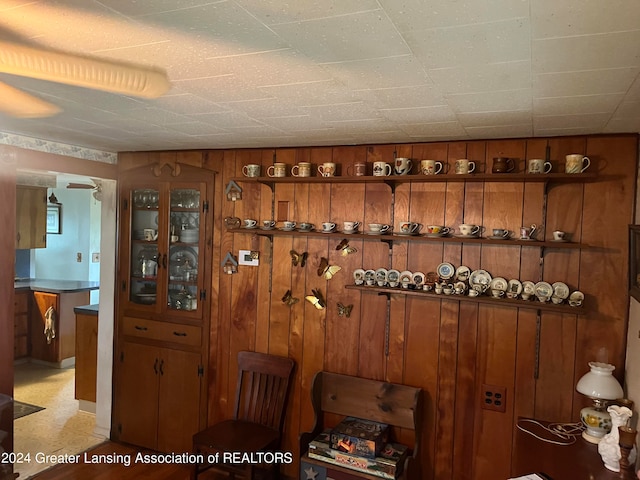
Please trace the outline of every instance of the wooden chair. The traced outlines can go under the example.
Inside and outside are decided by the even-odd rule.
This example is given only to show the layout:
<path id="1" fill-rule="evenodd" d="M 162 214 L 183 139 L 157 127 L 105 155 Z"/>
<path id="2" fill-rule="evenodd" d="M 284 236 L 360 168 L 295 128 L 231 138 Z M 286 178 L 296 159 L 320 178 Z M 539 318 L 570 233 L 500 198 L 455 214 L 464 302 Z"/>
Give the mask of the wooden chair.
<path id="1" fill-rule="evenodd" d="M 238 374 L 234 413 L 233 418 L 221 422 L 195 434 L 193 438 L 193 449 L 196 454 L 204 454 L 205 464 L 196 464 L 193 470 L 192 479 L 196 480 L 201 472 L 211 469 L 225 473 L 232 479 L 238 475 L 246 479 L 253 479 L 257 471 L 266 471 L 272 475 L 277 472 L 277 464 L 268 464 L 258 465 L 253 462 L 233 464 L 228 459 L 223 463 L 223 453 L 251 453 L 277 450 L 280 445 L 290 380 L 295 363 L 292 359 L 255 352 L 243 351 L 238 353 Z M 220 461 L 212 464 L 206 462 L 207 456 L 216 453 L 220 455 Z"/>

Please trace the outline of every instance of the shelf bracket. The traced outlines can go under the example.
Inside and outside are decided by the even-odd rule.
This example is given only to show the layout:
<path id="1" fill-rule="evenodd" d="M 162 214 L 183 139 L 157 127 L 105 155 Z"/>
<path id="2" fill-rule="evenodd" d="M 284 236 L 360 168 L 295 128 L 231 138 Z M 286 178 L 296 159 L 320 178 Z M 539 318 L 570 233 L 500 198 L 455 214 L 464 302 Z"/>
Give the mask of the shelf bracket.
<path id="1" fill-rule="evenodd" d="M 388 292 L 378 292 L 378 296 L 386 296 L 386 307 L 387 305 L 386 314 L 384 335 L 384 352 L 385 358 L 389 356 L 390 329 L 390 316 L 391 298 L 391 294 Z"/>

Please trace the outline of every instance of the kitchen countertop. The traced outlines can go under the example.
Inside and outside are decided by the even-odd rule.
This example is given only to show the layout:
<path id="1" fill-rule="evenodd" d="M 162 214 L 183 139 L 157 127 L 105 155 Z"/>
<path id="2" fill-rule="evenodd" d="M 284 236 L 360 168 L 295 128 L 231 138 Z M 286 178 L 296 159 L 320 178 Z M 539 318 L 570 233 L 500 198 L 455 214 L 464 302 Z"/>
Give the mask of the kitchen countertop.
<path id="1" fill-rule="evenodd" d="M 90 305 L 78 306 L 73 309 L 76 314 L 93 315 L 98 316 L 99 304 L 92 304 Z"/>
<path id="2" fill-rule="evenodd" d="M 14 281 L 14 288 L 17 290 L 25 289 L 33 291 L 52 293 L 68 293 L 88 291 L 99 289 L 99 282 L 93 281 L 52 280 L 42 279 L 28 279 L 22 280 Z"/>

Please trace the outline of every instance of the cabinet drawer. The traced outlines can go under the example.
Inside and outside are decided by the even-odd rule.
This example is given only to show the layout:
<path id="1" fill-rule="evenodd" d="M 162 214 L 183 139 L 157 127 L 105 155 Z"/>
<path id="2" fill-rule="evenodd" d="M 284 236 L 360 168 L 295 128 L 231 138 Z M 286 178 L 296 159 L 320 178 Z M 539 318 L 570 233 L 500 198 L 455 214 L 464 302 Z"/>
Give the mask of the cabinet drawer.
<path id="1" fill-rule="evenodd" d="M 15 293 L 14 298 L 14 313 L 24 313 L 28 312 L 28 293 Z"/>
<path id="2" fill-rule="evenodd" d="M 124 335 L 132 336 L 160 341 L 163 341 L 185 345 L 196 346 L 201 346 L 201 328 L 196 326 L 186 325 L 129 317 L 123 317 L 123 331 Z"/>
<path id="3" fill-rule="evenodd" d="M 16 337 L 22 335 L 27 335 L 29 331 L 28 328 L 28 314 L 18 314 L 14 316 L 14 333 Z"/>

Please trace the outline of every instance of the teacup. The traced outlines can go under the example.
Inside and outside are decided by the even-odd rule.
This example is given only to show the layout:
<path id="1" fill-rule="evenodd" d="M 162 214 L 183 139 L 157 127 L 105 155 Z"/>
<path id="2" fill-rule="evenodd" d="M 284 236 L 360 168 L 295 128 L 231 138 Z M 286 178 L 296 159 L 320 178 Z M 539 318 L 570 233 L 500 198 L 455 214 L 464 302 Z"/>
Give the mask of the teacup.
<path id="1" fill-rule="evenodd" d="M 458 228 L 458 231 L 462 234 L 460 235 L 469 236 L 477 236 L 480 232 L 481 231 L 481 227 L 477 225 L 469 224 L 460 224 Z"/>
<path id="2" fill-rule="evenodd" d="M 359 222 L 355 221 L 344 221 L 343 224 L 343 231 L 350 232 L 357 230 L 360 224 Z"/>
<path id="3" fill-rule="evenodd" d="M 478 290 L 472 289 L 471 288 L 468 292 L 468 296 L 473 297 L 477 297 L 479 294 Z"/>
<path id="4" fill-rule="evenodd" d="M 455 174 L 468 174 L 474 171 L 476 166 L 474 162 L 467 159 L 458 159 L 455 163 Z"/>
<path id="5" fill-rule="evenodd" d="M 285 177 L 286 175 L 286 164 L 284 163 L 274 163 L 274 164 L 268 167 L 267 170 L 267 175 L 270 177 Z"/>
<path id="6" fill-rule="evenodd" d="M 385 162 L 381 161 L 378 161 L 373 163 L 373 175 L 376 176 L 387 176 L 391 175 L 392 170 L 391 165 Z"/>
<path id="7" fill-rule="evenodd" d="M 553 232 L 553 240 L 556 241 L 564 241 L 566 236 L 566 233 L 563 231 L 559 231 L 559 230 Z"/>
<path id="8" fill-rule="evenodd" d="M 437 235 L 442 236 L 447 235 L 452 230 L 448 227 L 440 225 L 428 225 L 425 227 L 426 231 L 425 233 L 429 235 Z"/>
<path id="9" fill-rule="evenodd" d="M 261 166 L 257 164 L 248 164 L 242 167 L 242 174 L 248 177 L 258 177 L 260 176 Z"/>
<path id="10" fill-rule="evenodd" d="M 571 174 L 582 173 L 590 166 L 590 159 L 582 154 L 570 154 L 565 156 L 565 173 Z"/>
<path id="11" fill-rule="evenodd" d="M 257 226 L 257 221 L 253 219 L 246 219 L 243 221 L 244 223 L 245 228 L 253 228 Z"/>
<path id="12" fill-rule="evenodd" d="M 524 226 L 520 228 L 520 239 L 523 240 L 530 240 L 532 236 L 533 236 L 537 229 L 537 226 L 533 223 L 530 227 Z"/>
<path id="13" fill-rule="evenodd" d="M 179 236 L 177 235 L 171 235 L 170 239 L 171 243 L 173 243 L 178 242 L 179 238 Z"/>
<path id="14" fill-rule="evenodd" d="M 552 167 L 551 163 L 542 159 L 530 159 L 528 162 L 528 173 L 531 174 L 550 173 Z"/>
<path id="15" fill-rule="evenodd" d="M 348 175 L 353 176 L 362 176 L 366 175 L 366 163 L 361 162 L 357 162 L 347 167 L 347 171 Z"/>
<path id="16" fill-rule="evenodd" d="M 294 221 L 284 221 L 283 224 L 283 228 L 287 230 L 293 230 L 296 226 L 296 222 Z M 302 224 L 301 225 L 302 227 Z"/>
<path id="17" fill-rule="evenodd" d="M 418 223 L 407 221 L 405 222 L 401 222 L 399 225 L 399 229 L 400 233 L 405 234 L 413 234 L 418 232 L 421 227 L 422 226 Z"/>
<path id="18" fill-rule="evenodd" d="M 336 227 L 336 224 L 332 222 L 323 222 L 322 225 L 322 230 L 325 232 L 329 232 L 333 231 Z"/>
<path id="19" fill-rule="evenodd" d="M 156 231 L 153 229 L 144 229 L 143 231 L 144 235 L 144 239 L 147 241 L 152 241 L 156 240 L 158 235 Z"/>
<path id="20" fill-rule="evenodd" d="M 389 225 L 384 224 L 370 223 L 372 224 L 368 224 L 369 231 L 372 233 L 383 234 L 389 231 L 390 227 Z"/>
<path id="21" fill-rule="evenodd" d="M 272 220 L 263 220 L 262 222 L 263 228 L 268 229 L 274 228 L 277 222 Z"/>
<path id="22" fill-rule="evenodd" d="M 299 162 L 298 164 L 293 166 L 291 170 L 291 175 L 295 177 L 310 177 L 311 173 L 311 163 L 307 162 Z"/>
<path id="23" fill-rule="evenodd" d="M 442 171 L 443 167 L 442 162 L 433 160 L 427 160 L 421 160 L 420 165 L 420 172 L 424 175 L 434 175 L 438 174 Z"/>
<path id="24" fill-rule="evenodd" d="M 314 225 L 311 223 L 305 222 L 303 222 L 299 224 L 299 230 L 307 231 L 313 229 Z M 296 223 L 294 222 L 293 222 L 294 224 Z"/>
<path id="25" fill-rule="evenodd" d="M 399 157 L 394 159 L 394 173 L 397 175 L 406 175 L 410 173 L 412 166 L 412 161 L 408 158 Z"/>
<path id="26" fill-rule="evenodd" d="M 492 297 L 497 298 L 501 298 L 506 293 L 502 290 L 498 289 L 491 289 L 491 293 Z"/>
<path id="27" fill-rule="evenodd" d="M 319 166 L 318 167 L 318 172 L 321 176 L 326 177 L 330 177 L 335 176 L 336 172 L 336 163 L 330 162 L 326 162 Z"/>
<path id="28" fill-rule="evenodd" d="M 499 229 L 493 229 L 492 232 L 492 236 L 495 237 L 499 237 L 507 239 L 510 235 L 510 231 L 506 229 L 502 229 L 498 228 Z"/>

